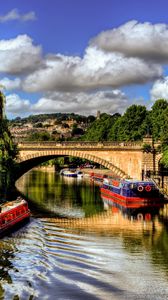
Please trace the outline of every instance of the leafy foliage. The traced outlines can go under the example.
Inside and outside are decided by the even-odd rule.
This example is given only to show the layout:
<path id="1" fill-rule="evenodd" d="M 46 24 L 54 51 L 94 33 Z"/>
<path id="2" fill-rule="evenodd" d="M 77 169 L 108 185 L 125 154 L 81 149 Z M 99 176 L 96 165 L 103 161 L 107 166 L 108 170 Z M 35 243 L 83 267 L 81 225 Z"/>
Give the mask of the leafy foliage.
<path id="1" fill-rule="evenodd" d="M 5 98 L 2 92 L 0 92 L 0 172 L 7 171 L 9 171 L 12 167 L 14 163 L 13 159 L 15 158 L 18 152 L 17 149 L 16 145 L 13 143 L 10 132 L 8 128 L 8 121 L 5 119 L 3 117 L 4 111 L 3 113 Z"/>
<path id="2" fill-rule="evenodd" d="M 137 105 L 133 105 L 128 108 L 123 116 L 117 120 L 116 124 L 114 124 L 114 126 L 111 130 L 109 134 L 109 136 L 111 140 L 126 141 L 134 141 L 141 140 L 146 130 L 144 123 L 145 120 L 147 116 L 147 111 L 145 106 Z"/>
<path id="3" fill-rule="evenodd" d="M 149 153 L 152 152 L 152 146 L 149 144 L 145 144 L 147 143 L 143 144 L 143 145 L 142 149 L 143 147 L 143 152 Z"/>
<path id="4" fill-rule="evenodd" d="M 168 146 L 166 147 L 165 148 L 163 152 L 163 155 L 161 159 L 161 164 L 166 168 L 168 168 Z"/>
<path id="5" fill-rule="evenodd" d="M 150 117 L 152 129 L 152 135 L 155 140 L 162 139 L 160 140 L 164 140 L 165 138 L 165 132 L 168 138 L 168 133 L 166 132 L 168 127 L 167 123 L 166 125 L 165 123 L 167 119 L 168 122 L 168 103 L 167 101 L 163 99 L 160 99 L 156 101 L 152 107 L 152 109 L 150 113 Z"/>
<path id="6" fill-rule="evenodd" d="M 118 114 L 112 115 L 112 116 L 105 113 L 103 114 L 101 114 L 100 119 L 96 119 L 91 125 L 87 131 L 86 134 L 83 135 L 82 140 L 91 141 L 105 141 L 109 139 L 109 137 L 108 136 L 111 128 L 114 124 L 119 117 L 120 119 L 120 115 Z"/>
<path id="7" fill-rule="evenodd" d="M 16 156 L 18 152 L 17 147 L 13 142 L 9 131 L 7 125 L 6 127 L 7 123 L 5 121 L 5 125 L 1 119 L 0 130 L 0 155 L 1 169 L 8 169 L 9 163 L 10 161 L 12 165 L 12 162 L 13 160 Z"/>
<path id="8" fill-rule="evenodd" d="M 33 141 L 47 141 L 51 140 L 50 135 L 48 132 L 35 132 L 31 134 L 28 138 L 29 142 L 30 140 Z"/>

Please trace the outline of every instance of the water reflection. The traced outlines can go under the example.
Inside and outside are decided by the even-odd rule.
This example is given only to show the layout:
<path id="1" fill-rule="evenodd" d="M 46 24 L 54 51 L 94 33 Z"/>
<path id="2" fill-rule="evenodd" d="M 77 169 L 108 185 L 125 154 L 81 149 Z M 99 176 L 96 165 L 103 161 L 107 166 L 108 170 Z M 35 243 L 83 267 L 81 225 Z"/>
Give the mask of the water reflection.
<path id="1" fill-rule="evenodd" d="M 130 205 L 126 203 L 123 206 L 117 202 L 111 196 L 111 199 L 110 200 L 102 195 L 101 196 L 102 200 L 104 204 L 104 209 L 107 210 L 111 207 L 113 211 L 117 212 L 120 211 L 121 211 L 124 216 L 130 219 L 136 219 L 142 221 L 142 220 L 147 221 L 149 221 L 155 218 L 155 216 L 159 215 L 159 211 L 164 208 L 164 204 L 163 201 L 158 202 L 152 206 L 152 204 L 137 204 L 132 207 L 132 204 Z"/>
<path id="2" fill-rule="evenodd" d="M 137 212 L 123 210 L 116 206 L 102 201 L 100 196 L 99 187 L 84 180 L 80 181 L 65 179 L 54 174 L 33 171 L 27 174 L 17 184 L 18 188 L 29 197 L 33 215 L 29 223 L 25 226 L 5 237 L 0 242 L 0 276 L 0 299 L 47 299 L 52 300 L 61 299 L 108 299 L 121 300 L 125 299 L 158 300 L 168 299 L 168 255 L 167 206 L 159 208 L 155 211 L 137 211 L 143 215 L 151 213 L 150 218 L 137 218 Z"/>
<path id="3" fill-rule="evenodd" d="M 76 178 L 70 178 L 59 176 L 58 174 L 35 171 L 33 171 L 24 176 L 20 179 L 17 184 L 18 189 L 28 196 L 28 197 L 31 202 L 31 207 L 35 206 L 34 213 L 42 212 L 43 216 L 47 214 L 50 216 L 55 216 L 80 218 L 82 217 L 91 215 L 103 211 L 103 205 L 99 193 L 99 187 L 92 185 L 91 187 L 89 181 L 82 181 Z"/>

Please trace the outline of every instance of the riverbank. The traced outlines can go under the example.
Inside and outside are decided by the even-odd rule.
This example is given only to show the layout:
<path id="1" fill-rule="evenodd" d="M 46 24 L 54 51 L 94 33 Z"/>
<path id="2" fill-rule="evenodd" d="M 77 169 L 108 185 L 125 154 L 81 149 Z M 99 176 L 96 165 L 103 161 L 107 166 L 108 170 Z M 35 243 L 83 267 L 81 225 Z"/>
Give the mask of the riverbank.
<path id="1" fill-rule="evenodd" d="M 79 170 L 83 172 L 86 176 L 89 176 L 94 173 L 95 174 L 97 174 L 110 176 L 116 177 L 115 176 L 112 172 L 112 171 L 108 169 L 104 169 L 96 168 L 95 169 L 89 168 L 81 168 L 83 169 L 77 168 L 77 170 Z M 46 171 L 53 172 L 58 172 L 55 170 L 55 166 L 39 166 L 34 168 L 36 170 Z"/>
<path id="2" fill-rule="evenodd" d="M 114 177 L 116 177 L 114 173 L 112 173 L 112 171 L 108 169 L 98 169 L 100 168 L 94 169 L 88 168 L 84 168 L 80 170 L 83 172 L 87 177 L 87 175 L 89 176 L 94 173 L 96 175 L 102 175 L 102 176 L 104 175 Z"/>

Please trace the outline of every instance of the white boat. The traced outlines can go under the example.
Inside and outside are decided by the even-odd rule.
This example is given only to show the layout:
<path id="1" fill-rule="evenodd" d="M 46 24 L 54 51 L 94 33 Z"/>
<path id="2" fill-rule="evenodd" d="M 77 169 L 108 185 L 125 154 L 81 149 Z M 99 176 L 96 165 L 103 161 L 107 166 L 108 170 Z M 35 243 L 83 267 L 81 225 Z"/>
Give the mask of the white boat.
<path id="1" fill-rule="evenodd" d="M 73 170 L 64 170 L 62 173 L 63 176 L 72 177 L 77 177 L 77 173 L 76 170 L 72 171 Z"/>
<path id="2" fill-rule="evenodd" d="M 60 172 L 60 175 L 63 175 L 65 171 L 63 168 Z"/>
<path id="3" fill-rule="evenodd" d="M 73 177 L 82 178 L 83 176 L 83 172 L 79 170 L 71 170 L 63 169 L 60 171 L 60 175 L 66 176 L 69 177 Z"/>
<path id="4" fill-rule="evenodd" d="M 81 171 L 76 171 L 77 175 L 77 178 L 83 178 L 83 172 Z"/>

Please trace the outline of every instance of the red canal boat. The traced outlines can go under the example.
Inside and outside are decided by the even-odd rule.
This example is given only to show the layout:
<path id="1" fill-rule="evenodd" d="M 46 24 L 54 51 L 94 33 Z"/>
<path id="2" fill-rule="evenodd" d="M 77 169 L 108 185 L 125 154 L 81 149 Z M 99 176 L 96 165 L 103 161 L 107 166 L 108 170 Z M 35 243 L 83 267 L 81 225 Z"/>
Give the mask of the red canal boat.
<path id="1" fill-rule="evenodd" d="M 163 196 L 160 192 L 158 188 L 153 181 L 142 181 L 127 179 L 123 180 L 119 179 L 110 180 L 108 179 L 104 179 L 104 181 L 100 189 L 101 191 L 101 196 L 107 200 L 115 201 L 118 205 L 125 207 L 133 208 L 143 206 L 155 206 L 160 205 L 160 201 L 163 200 Z"/>
<path id="2" fill-rule="evenodd" d="M 0 235 L 12 228 L 13 228 L 13 226 L 30 217 L 30 210 L 29 210 L 27 202 L 23 199 L 19 197 L 16 200 L 5 203 L 0 205 Z"/>
<path id="3" fill-rule="evenodd" d="M 99 183 L 100 184 L 103 182 L 104 178 L 107 178 L 107 175 L 102 174 L 98 173 L 91 172 L 90 175 L 90 179 L 94 181 L 95 182 Z"/>

